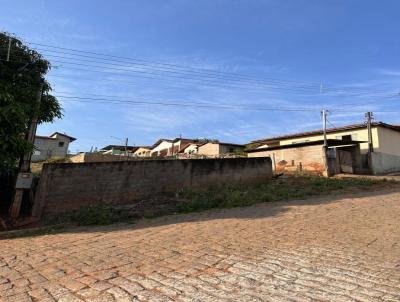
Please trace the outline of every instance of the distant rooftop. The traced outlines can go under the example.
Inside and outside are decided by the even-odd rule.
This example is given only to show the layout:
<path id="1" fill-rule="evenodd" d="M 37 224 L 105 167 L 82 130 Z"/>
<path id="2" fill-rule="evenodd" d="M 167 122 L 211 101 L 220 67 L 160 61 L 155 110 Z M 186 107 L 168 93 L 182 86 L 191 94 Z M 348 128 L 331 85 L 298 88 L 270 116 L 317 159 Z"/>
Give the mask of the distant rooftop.
<path id="1" fill-rule="evenodd" d="M 76 140 L 77 139 L 64 133 L 56 132 L 54 132 L 54 133 L 48 136 L 35 135 L 35 138 L 45 139 L 54 140 L 56 139 L 55 136 L 62 136 L 66 137 L 70 139 L 70 142 L 72 142 Z"/>
<path id="2" fill-rule="evenodd" d="M 319 128 L 319 130 L 310 131 L 291 134 L 279 136 L 271 137 L 253 141 L 250 143 L 265 143 L 282 140 L 284 139 L 297 138 L 306 136 L 319 135 L 323 134 L 323 130 Z M 327 129 L 327 133 L 332 133 L 344 131 L 351 130 L 366 128 L 366 123 L 360 123 L 358 124 L 353 124 L 345 126 L 332 128 Z M 400 131 L 400 126 L 398 125 L 394 125 L 388 124 L 381 122 L 373 122 L 372 125 L 374 127 L 378 126 L 388 128 L 396 131 Z"/>
<path id="3" fill-rule="evenodd" d="M 249 153 L 259 152 L 266 151 L 279 150 L 286 149 L 303 147 L 308 146 L 321 145 L 321 147 L 324 143 L 324 142 L 323 138 L 322 140 L 318 140 L 314 141 L 304 142 L 289 144 L 282 145 L 269 147 L 258 148 L 254 148 L 245 152 Z M 327 139 L 327 143 L 329 147 L 337 147 L 342 146 L 357 145 L 361 143 L 365 143 L 365 141 L 344 140 L 334 139 Z"/>

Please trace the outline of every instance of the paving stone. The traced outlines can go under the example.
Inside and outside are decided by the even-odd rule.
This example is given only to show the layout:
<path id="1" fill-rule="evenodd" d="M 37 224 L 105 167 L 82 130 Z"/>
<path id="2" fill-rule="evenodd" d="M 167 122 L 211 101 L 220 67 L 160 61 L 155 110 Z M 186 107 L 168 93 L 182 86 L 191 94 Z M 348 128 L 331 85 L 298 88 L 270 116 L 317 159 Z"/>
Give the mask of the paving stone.
<path id="1" fill-rule="evenodd" d="M 246 208 L 222 210 L 186 215 L 179 215 L 141 222 L 135 225 L 88 227 L 82 231 L 27 238 L 0 240 L 0 301 L 90 302 L 189 301 L 294 301 L 298 302 L 321 301 L 353 302 L 358 301 L 400 301 L 400 236 L 398 232 L 400 228 L 400 191 L 390 191 L 367 197 L 326 199 L 288 203 L 269 203 Z"/>

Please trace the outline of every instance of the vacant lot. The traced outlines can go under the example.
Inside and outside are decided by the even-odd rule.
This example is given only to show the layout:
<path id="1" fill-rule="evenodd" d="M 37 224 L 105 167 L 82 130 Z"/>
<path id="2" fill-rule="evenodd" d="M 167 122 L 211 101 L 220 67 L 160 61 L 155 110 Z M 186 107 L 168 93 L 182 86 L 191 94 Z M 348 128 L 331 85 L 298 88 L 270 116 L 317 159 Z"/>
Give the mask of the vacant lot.
<path id="1" fill-rule="evenodd" d="M 400 190 L 388 190 L 349 198 L 327 197 L 306 201 L 265 203 L 244 208 L 222 209 L 200 213 L 171 216 L 141 222 L 135 225 L 120 225 L 71 229 L 64 233 L 28 238 L 1 240 L 0 269 L 0 301 L 400 301 Z"/>
<path id="2" fill-rule="evenodd" d="M 252 184 L 244 184 L 226 185 L 193 190 L 189 189 L 184 189 L 178 192 L 166 194 L 129 205 L 121 206 L 98 205 L 91 207 L 81 208 L 80 210 L 46 218 L 45 225 L 85 225 L 108 224 L 119 222 L 134 222 L 143 217 L 150 218 L 176 213 L 187 213 L 218 208 L 229 208 L 249 206 L 265 202 L 271 202 L 310 198 L 318 196 L 338 196 L 346 193 L 369 192 L 393 188 L 400 188 L 399 178 L 397 181 L 378 178 L 346 178 L 342 179 L 336 178 L 312 177 L 298 176 L 300 177 L 286 177 L 264 182 Z"/>

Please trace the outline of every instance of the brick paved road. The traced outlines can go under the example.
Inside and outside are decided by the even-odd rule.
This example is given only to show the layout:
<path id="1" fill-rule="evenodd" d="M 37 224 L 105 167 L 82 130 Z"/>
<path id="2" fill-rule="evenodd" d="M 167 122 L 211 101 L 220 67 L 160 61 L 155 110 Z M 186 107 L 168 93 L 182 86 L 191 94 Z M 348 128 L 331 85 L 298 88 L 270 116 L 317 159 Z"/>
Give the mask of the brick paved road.
<path id="1" fill-rule="evenodd" d="M 242 209 L 221 210 L 197 214 L 166 217 L 133 225 L 124 225 L 74 230 L 60 234 L 0 241 L 0 301 L 400 301 L 400 192 L 393 191 L 362 198 L 319 200 L 303 202 L 265 204 Z"/>

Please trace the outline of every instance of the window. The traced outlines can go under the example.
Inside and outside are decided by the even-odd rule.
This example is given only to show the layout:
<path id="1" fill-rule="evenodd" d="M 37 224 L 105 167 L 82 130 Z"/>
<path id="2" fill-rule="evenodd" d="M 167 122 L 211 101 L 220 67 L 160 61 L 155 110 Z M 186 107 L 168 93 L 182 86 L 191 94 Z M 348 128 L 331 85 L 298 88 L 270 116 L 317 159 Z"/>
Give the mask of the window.
<path id="1" fill-rule="evenodd" d="M 346 141 L 351 141 L 352 140 L 352 136 L 350 135 L 344 135 L 343 137 L 342 135 L 342 140 L 348 142 Z"/>
<path id="2" fill-rule="evenodd" d="M 229 148 L 229 153 L 233 153 L 234 152 L 234 148 Z"/>
<path id="3" fill-rule="evenodd" d="M 58 142 L 58 147 L 64 147 L 64 142 Z"/>
<path id="4" fill-rule="evenodd" d="M 42 145 L 43 143 L 43 141 L 41 140 L 35 140 L 35 145 Z"/>

